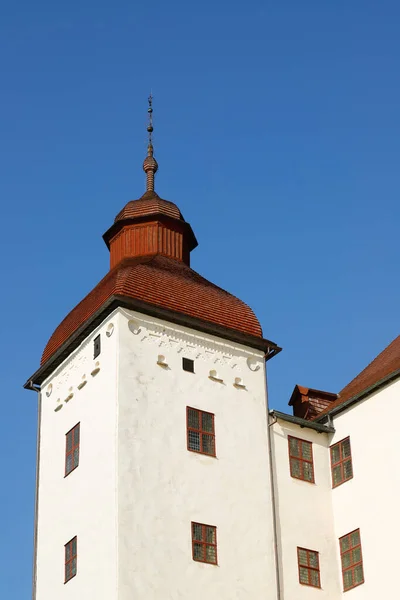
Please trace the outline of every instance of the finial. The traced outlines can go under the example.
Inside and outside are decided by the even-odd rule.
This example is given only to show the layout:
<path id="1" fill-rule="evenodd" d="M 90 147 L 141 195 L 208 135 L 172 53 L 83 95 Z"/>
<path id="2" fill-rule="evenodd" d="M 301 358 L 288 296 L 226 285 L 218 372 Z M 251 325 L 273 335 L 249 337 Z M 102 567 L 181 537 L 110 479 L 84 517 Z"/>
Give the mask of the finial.
<path id="1" fill-rule="evenodd" d="M 148 141 L 147 156 L 143 164 L 143 168 L 146 174 L 146 192 L 154 191 L 154 176 L 158 169 L 158 165 L 153 155 L 153 145 L 152 141 L 153 127 L 153 111 L 152 104 L 153 98 L 151 94 L 148 99 L 149 108 L 148 106 L 149 123 L 147 127 L 148 137 Z"/>

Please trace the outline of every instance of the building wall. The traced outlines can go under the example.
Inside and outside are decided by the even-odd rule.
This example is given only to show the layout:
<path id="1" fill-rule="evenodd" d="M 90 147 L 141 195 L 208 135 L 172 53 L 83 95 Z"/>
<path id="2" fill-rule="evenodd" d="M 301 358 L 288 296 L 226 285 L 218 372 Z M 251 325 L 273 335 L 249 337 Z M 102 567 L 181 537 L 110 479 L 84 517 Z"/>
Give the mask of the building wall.
<path id="1" fill-rule="evenodd" d="M 339 558 L 338 538 L 356 529 L 360 529 L 364 567 L 365 583 L 343 594 L 354 600 L 376 600 L 376 598 L 397 598 L 397 576 L 398 560 L 397 541 L 400 536 L 399 505 L 400 477 L 398 454 L 398 422 L 396 416 L 399 407 L 400 389 L 400 381 L 397 380 L 346 411 L 339 414 L 334 418 L 335 433 L 332 444 L 350 436 L 353 466 L 353 478 L 332 490 L 335 528 L 336 551 Z"/>
<path id="2" fill-rule="evenodd" d="M 57 369 L 42 385 L 42 407 L 40 429 L 40 449 L 37 539 L 37 575 L 36 600 L 58 600 L 81 599 L 112 600 L 117 598 L 116 511 L 116 427 L 117 423 L 116 398 L 118 333 L 115 328 L 111 335 L 110 323 L 115 321 L 111 315 Z M 79 466 L 65 478 L 65 434 L 80 421 L 81 438 Z M 78 536 L 78 575 L 64 585 L 64 545 L 74 537 Z M 93 338 L 101 333 L 101 355 L 93 360 Z M 97 362 L 100 370 L 92 376 Z M 86 383 L 81 389 L 77 388 L 85 379 Z M 72 392 L 73 397 L 66 401 Z"/>
<path id="3" fill-rule="evenodd" d="M 266 409 L 265 366 L 262 353 L 193 330 L 127 311 L 121 311 L 118 328 L 120 333 L 119 361 L 118 468 L 118 514 L 119 600 L 162 600 L 166 598 L 200 600 L 276 599 L 272 506 L 270 492 Z M 186 430 L 186 406 L 215 413 L 216 458 L 187 451 Z M 218 566 L 193 562 L 191 544 L 191 521 L 217 526 Z M 182 356 L 195 360 L 195 374 L 182 371 Z M 212 381 L 209 377 L 210 370 L 215 370 L 223 382 Z M 234 388 L 235 378 L 241 378 L 246 389 Z M 157 365 L 158 355 L 163 355 L 168 367 Z"/>
<path id="4" fill-rule="evenodd" d="M 314 598 L 322 600 L 336 600 L 341 597 L 340 576 L 333 517 L 329 454 L 329 435 L 280 420 L 273 421 L 270 427 L 271 435 L 271 447 L 274 460 L 274 484 L 276 508 L 277 531 L 279 540 L 280 574 L 282 593 L 282 600 L 310 600 Z M 290 471 L 288 445 L 288 435 L 312 442 L 315 484 L 290 477 Z M 319 552 L 321 585 L 321 589 L 305 585 L 299 583 L 297 546 Z"/>

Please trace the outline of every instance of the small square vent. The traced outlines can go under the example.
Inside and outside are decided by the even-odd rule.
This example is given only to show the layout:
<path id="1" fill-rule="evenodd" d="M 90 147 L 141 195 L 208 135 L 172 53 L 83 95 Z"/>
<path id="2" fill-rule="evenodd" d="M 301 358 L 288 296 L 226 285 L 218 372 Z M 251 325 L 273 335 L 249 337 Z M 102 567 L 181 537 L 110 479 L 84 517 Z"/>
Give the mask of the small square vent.
<path id="1" fill-rule="evenodd" d="M 186 358 L 182 358 L 182 366 L 183 370 L 189 372 L 194 373 L 194 360 Z"/>

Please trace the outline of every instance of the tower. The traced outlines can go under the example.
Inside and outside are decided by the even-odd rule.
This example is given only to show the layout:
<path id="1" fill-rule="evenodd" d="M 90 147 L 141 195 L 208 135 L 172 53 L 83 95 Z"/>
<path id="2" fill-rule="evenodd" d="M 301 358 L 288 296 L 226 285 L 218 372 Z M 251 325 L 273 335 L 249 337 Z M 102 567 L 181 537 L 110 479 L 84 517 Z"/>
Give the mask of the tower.
<path id="1" fill-rule="evenodd" d="M 110 270 L 102 280 L 66 317 L 55 330 L 44 350 L 40 367 L 24 386 L 39 392 L 39 418 L 33 600 L 75 599 L 118 600 L 158 600 L 188 598 L 195 600 L 272 599 L 276 597 L 276 561 L 268 442 L 265 362 L 280 350 L 275 344 L 263 338 L 259 322 L 247 304 L 208 281 L 190 268 L 190 253 L 197 245 L 195 235 L 176 205 L 157 196 L 154 184 L 157 169 L 152 140 L 152 102 L 149 98 L 148 152 L 143 165 L 146 176 L 146 192 L 137 200 L 127 202 L 103 237 L 110 252 Z"/>

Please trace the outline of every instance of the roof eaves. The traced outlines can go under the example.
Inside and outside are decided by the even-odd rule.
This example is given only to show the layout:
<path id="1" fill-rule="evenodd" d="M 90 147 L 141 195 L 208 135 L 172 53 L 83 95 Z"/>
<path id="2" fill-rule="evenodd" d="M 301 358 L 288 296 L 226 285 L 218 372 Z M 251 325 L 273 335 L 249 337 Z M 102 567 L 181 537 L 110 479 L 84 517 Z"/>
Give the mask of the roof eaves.
<path id="1" fill-rule="evenodd" d="M 264 351 L 266 362 L 283 350 L 273 342 L 263 338 L 247 334 L 206 321 L 154 305 L 146 302 L 120 295 L 111 295 L 102 305 L 99 309 L 76 330 L 61 346 L 27 381 L 24 385 L 24 389 L 30 389 L 33 384 L 40 385 L 51 373 L 107 316 L 118 307 L 122 307 L 167 320 L 178 325 L 182 325 L 239 343 L 252 348 Z"/>
<path id="2" fill-rule="evenodd" d="M 367 388 L 356 395 L 346 400 L 341 404 L 333 408 L 322 415 L 317 417 L 314 422 L 324 421 L 325 419 L 329 420 L 333 416 L 345 410 L 354 404 L 364 399 L 370 395 L 375 392 L 380 388 L 385 386 L 392 381 L 400 377 L 400 369 L 398 369 L 391 373 L 377 382 Z"/>
<path id="3" fill-rule="evenodd" d="M 277 419 L 279 419 L 298 425 L 302 428 L 309 428 L 314 430 L 320 433 L 334 433 L 335 431 L 334 427 L 329 425 L 320 424 L 315 421 L 311 421 L 298 417 L 284 413 L 274 410 L 270 410 L 269 414 Z"/>

